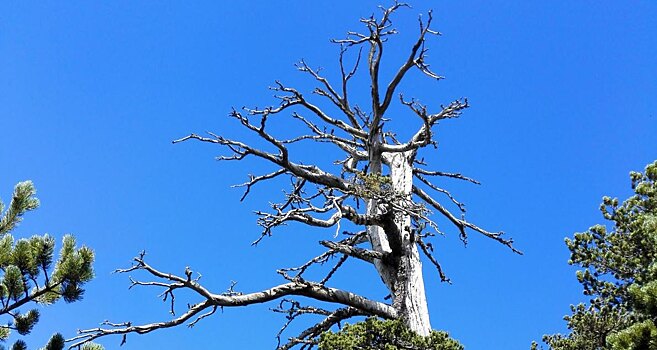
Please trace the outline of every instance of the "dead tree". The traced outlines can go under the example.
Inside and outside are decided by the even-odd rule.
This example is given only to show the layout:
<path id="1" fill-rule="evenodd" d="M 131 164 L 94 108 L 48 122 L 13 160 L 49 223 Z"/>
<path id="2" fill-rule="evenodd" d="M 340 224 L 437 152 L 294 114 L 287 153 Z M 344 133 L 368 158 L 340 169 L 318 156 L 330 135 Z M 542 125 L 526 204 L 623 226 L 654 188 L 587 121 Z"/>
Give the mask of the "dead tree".
<path id="1" fill-rule="evenodd" d="M 416 69 L 433 79 L 442 79 L 427 65 L 426 37 L 440 34 L 431 29 L 432 16 L 419 20 L 419 34 L 405 60 L 387 84 L 381 84 L 380 65 L 387 39 L 398 32 L 392 27 L 391 16 L 406 4 L 396 2 L 391 8 L 383 8 L 380 17 L 362 18 L 365 32 L 349 32 L 345 39 L 332 41 L 340 46 L 338 59 L 341 79 L 336 86 L 302 60 L 296 67 L 308 75 L 318 83 L 312 94 L 333 105 L 332 113 L 312 103 L 308 95 L 278 81 L 273 88 L 280 103 L 271 107 L 234 109 L 229 115 L 270 146 L 271 150 L 254 147 L 248 143 L 212 133 L 205 136 L 192 134 L 173 142 L 180 142 L 192 139 L 221 146 L 230 153 L 218 158 L 227 161 L 253 157 L 274 165 L 276 170 L 268 174 L 252 176 L 241 186 L 245 187 L 244 199 L 255 184 L 287 175 L 292 179 L 292 188 L 281 203 L 272 204 L 270 211 L 257 212 L 259 225 L 264 229 L 254 245 L 271 234 L 273 229 L 290 222 L 299 222 L 309 226 L 328 228 L 336 232 L 336 239 L 319 242 L 327 251 L 298 267 L 277 270 L 286 282 L 265 290 L 244 294 L 233 291 L 214 293 L 202 286 L 189 269 L 182 275 L 166 273 L 147 264 L 143 254 L 137 257 L 133 266 L 118 272 L 143 271 L 155 280 L 149 281 L 132 280 L 132 286 L 152 286 L 164 289 L 163 298 L 170 301 L 172 314 L 174 310 L 174 294 L 181 289 L 192 290 L 199 298 L 182 314 L 168 321 L 141 325 L 105 323 L 103 327 L 81 331 L 72 341 L 72 347 L 103 336 L 118 334 L 145 333 L 186 323 L 192 326 L 222 307 L 238 307 L 277 300 L 281 303 L 273 310 L 287 314 L 288 324 L 299 315 L 318 314 L 326 317 L 278 347 L 285 350 L 299 344 L 303 348 L 310 348 L 316 343 L 318 335 L 344 320 L 356 316 L 372 315 L 388 319 L 401 319 L 418 334 L 427 335 L 431 330 L 421 266 L 420 251 L 435 266 L 442 281 L 448 280 L 436 258 L 428 238 L 440 231 L 432 216 L 435 211 L 456 227 L 462 240 L 466 241 L 468 231 L 473 231 L 495 240 L 520 254 L 500 232 L 489 232 L 465 220 L 463 206 L 447 191 L 432 183 L 430 177 L 446 177 L 478 183 L 462 174 L 428 170 L 417 152 L 435 145 L 434 128 L 441 120 L 458 117 L 468 105 L 467 99 L 455 100 L 434 113 L 416 99 L 406 99 L 398 93 L 398 86 L 410 70 Z M 357 259 L 374 266 L 389 292 L 391 303 L 386 303 L 328 286 L 329 280 L 347 259 Z M 336 163 L 342 170 L 335 173 L 296 161 L 290 146 L 301 142 L 321 142 L 333 145 L 345 156 Z M 418 119 L 419 128 L 408 140 L 399 140 L 393 132 L 385 129 L 386 113 L 395 99 Z M 349 99 L 349 84 L 363 62 L 367 67 L 370 86 L 368 108 L 361 108 Z M 307 134 L 289 139 L 275 137 L 267 128 L 274 115 L 287 115 L 307 129 Z M 320 282 L 306 279 L 304 273 L 312 267 L 326 263 L 336 257 L 337 262 Z M 302 305 L 291 299 L 296 296 L 337 304 L 338 308 L 331 310 Z M 459 208 L 462 213 L 454 214 L 433 197 L 432 191 L 444 196 Z M 356 232 L 343 232 L 347 238 L 337 239 L 341 222 L 362 228 Z M 352 66 L 346 67 L 346 53 L 355 48 L 359 49 Z"/>

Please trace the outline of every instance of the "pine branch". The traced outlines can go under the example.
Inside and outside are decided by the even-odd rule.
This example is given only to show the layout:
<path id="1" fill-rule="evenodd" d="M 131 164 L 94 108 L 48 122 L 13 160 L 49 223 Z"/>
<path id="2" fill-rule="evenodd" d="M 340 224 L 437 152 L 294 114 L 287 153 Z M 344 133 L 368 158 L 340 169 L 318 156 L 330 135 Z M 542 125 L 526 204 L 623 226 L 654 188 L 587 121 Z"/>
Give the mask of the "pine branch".
<path id="1" fill-rule="evenodd" d="M 35 197 L 36 191 L 31 181 L 26 181 L 18 183 L 15 187 L 9 207 L 5 212 L 0 219 L 0 236 L 7 234 L 17 226 L 22 220 L 22 216 L 28 211 L 36 209 L 39 205 L 39 200 Z M 2 212 L 2 205 L 0 202 L 0 215 Z"/>

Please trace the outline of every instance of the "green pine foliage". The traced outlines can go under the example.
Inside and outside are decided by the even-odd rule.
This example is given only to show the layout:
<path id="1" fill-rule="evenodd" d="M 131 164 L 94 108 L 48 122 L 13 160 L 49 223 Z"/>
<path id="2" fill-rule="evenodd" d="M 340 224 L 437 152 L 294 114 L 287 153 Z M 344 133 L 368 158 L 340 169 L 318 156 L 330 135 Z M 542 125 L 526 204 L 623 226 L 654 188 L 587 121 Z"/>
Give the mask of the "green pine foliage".
<path id="1" fill-rule="evenodd" d="M 69 302 L 80 300 L 84 292 L 83 285 L 93 278 L 94 252 L 85 246 L 78 248 L 74 237 L 69 235 L 64 236 L 59 256 L 55 262 L 55 239 L 47 234 L 42 236 L 36 235 L 29 238 L 15 239 L 10 232 L 22 221 L 24 214 L 37 208 L 39 204 L 34 186 L 29 180 L 16 185 L 10 204 L 6 210 L 0 200 L 0 316 L 7 316 L 7 322 L 0 326 L 0 341 L 7 341 L 13 330 L 20 335 L 28 335 L 39 321 L 39 311 L 35 308 L 22 313 L 18 307 L 26 307 L 30 303 L 51 304 L 60 299 Z M 43 350 L 62 350 L 64 346 L 64 338 L 59 334 L 55 334 Z M 27 349 L 27 344 L 22 340 L 17 340 L 10 349 Z M 99 348 L 88 348 L 94 350 Z"/>
<path id="2" fill-rule="evenodd" d="M 14 193 L 10 205 L 5 212 L 3 202 L 0 202 L 0 215 L 4 210 L 4 215 L 0 216 L 0 236 L 8 233 L 22 221 L 22 216 L 28 211 L 36 209 L 39 205 L 39 200 L 35 197 L 36 191 L 33 184 L 29 181 L 19 183 L 15 186 Z"/>
<path id="3" fill-rule="evenodd" d="M 93 343 L 87 343 L 82 346 L 81 350 L 104 350 L 104 349 L 101 345 Z"/>
<path id="4" fill-rule="evenodd" d="M 657 350 L 657 262 L 657 161 L 647 166 L 644 173 L 632 172 L 630 176 L 635 194 L 620 205 L 618 199 L 605 197 L 601 206 L 602 215 L 611 225 L 611 230 L 602 225 L 593 226 L 586 232 L 574 234 L 573 239 L 567 239 L 566 243 L 571 252 L 570 264 L 577 265 L 582 268 L 576 275 L 583 288 L 584 294 L 591 297 L 590 303 L 571 306 L 572 314 L 565 317 L 571 333 L 566 335 L 557 334 L 544 336 L 543 340 L 553 350 Z"/>
<path id="5" fill-rule="evenodd" d="M 382 320 L 372 317 L 362 322 L 356 323 L 352 325 L 348 324 L 336 333 L 330 331 L 322 334 L 320 338 L 319 347 L 320 350 L 399 350 L 406 349 L 439 350 L 464 350 L 463 346 L 457 341 L 449 337 L 446 332 L 438 331 L 432 331 L 429 336 L 423 337 L 415 333 L 407 327 L 399 320 Z"/>
<path id="6" fill-rule="evenodd" d="M 358 172 L 353 180 L 354 184 L 358 185 L 356 188 L 357 195 L 363 198 L 374 198 L 387 195 L 389 196 L 394 194 L 392 191 L 392 185 L 390 176 L 381 175 L 381 174 Z"/>
<path id="7" fill-rule="evenodd" d="M 64 338 L 61 334 L 57 333 L 55 335 L 54 334 L 44 348 L 40 349 L 43 350 L 60 350 L 64 349 L 65 345 L 65 340 Z"/>
<path id="8" fill-rule="evenodd" d="M 27 345 L 24 341 L 20 340 L 19 340 L 15 342 L 12 347 L 11 350 L 27 350 Z"/>
<path id="9" fill-rule="evenodd" d="M 35 324 L 38 322 L 40 314 L 37 309 L 33 309 L 24 314 L 20 314 L 15 317 L 14 322 L 14 326 L 17 332 L 22 335 L 26 335 L 30 333 Z"/>

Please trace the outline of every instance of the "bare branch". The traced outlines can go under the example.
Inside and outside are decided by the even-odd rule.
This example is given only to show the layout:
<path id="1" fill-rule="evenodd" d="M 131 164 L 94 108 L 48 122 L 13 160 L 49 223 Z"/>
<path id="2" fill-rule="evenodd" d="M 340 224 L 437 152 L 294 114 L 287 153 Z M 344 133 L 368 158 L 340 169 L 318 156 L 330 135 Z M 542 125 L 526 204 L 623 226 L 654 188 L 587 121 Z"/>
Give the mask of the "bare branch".
<path id="1" fill-rule="evenodd" d="M 304 272 L 311 266 L 317 264 L 323 264 L 328 261 L 329 258 L 336 254 L 337 251 L 329 250 L 314 258 L 310 260 L 304 264 L 298 267 L 281 269 L 281 271 L 285 272 L 292 271 L 298 271 L 296 276 L 301 277 Z M 354 246 L 367 241 L 366 231 L 362 231 L 353 235 L 338 242 L 345 245 Z"/>
<path id="2" fill-rule="evenodd" d="M 381 215 L 371 215 L 359 214 L 356 209 L 342 203 L 350 196 L 354 196 L 358 197 L 360 192 L 356 191 L 351 191 L 339 196 L 332 194 L 332 190 L 320 189 L 316 195 L 305 198 L 301 195 L 300 188 L 296 188 L 291 194 L 288 194 L 288 201 L 283 204 L 271 204 L 272 213 L 260 211 L 255 212 L 260 216 L 257 221 L 259 226 L 263 227 L 263 231 L 260 238 L 252 244 L 257 244 L 266 236 L 270 236 L 273 228 L 283 225 L 288 222 L 299 222 L 310 226 L 327 228 L 337 226 L 337 232 L 340 232 L 340 220 L 344 218 L 355 224 L 364 226 L 371 225 L 380 225 L 382 219 Z M 315 205 L 310 202 L 319 196 L 323 196 L 325 200 L 321 205 Z M 320 218 L 314 215 L 321 214 L 325 214 L 334 210 L 335 212 L 327 219 Z M 291 203 L 296 203 L 296 205 L 291 205 Z M 289 204 L 291 209 L 287 208 Z M 353 187 L 358 185 L 352 184 Z"/>
<path id="3" fill-rule="evenodd" d="M 370 263 L 373 263 L 375 259 L 385 259 L 385 254 L 381 252 L 360 248 L 354 247 L 346 244 L 342 244 L 337 242 L 327 241 L 320 241 L 320 244 L 332 250 L 337 251 L 344 254 Z"/>
<path id="4" fill-rule="evenodd" d="M 341 258 L 339 260 L 330 270 L 327 274 L 318 284 L 325 285 L 331 278 L 344 263 L 349 257 L 349 255 L 343 254 Z"/>
<path id="5" fill-rule="evenodd" d="M 190 328 L 194 327 L 196 323 L 203 319 L 212 315 L 216 312 L 217 308 L 217 306 L 213 306 L 212 310 L 208 312 L 197 317 L 195 320 L 188 324 L 189 329 Z"/>
<path id="6" fill-rule="evenodd" d="M 427 33 L 433 34 L 437 34 L 437 32 L 431 31 L 430 27 L 432 20 L 431 10 L 428 14 L 428 19 L 425 27 L 420 16 L 419 20 L 420 24 L 420 35 L 411 49 L 411 51 L 407 59 L 400 68 L 386 88 L 385 96 L 382 104 L 378 107 L 380 115 L 383 115 L 389 106 L 391 102 L 397 87 L 410 68 L 416 66 L 423 71 L 428 71 L 428 67 L 424 63 L 424 56 L 425 50 L 421 50 L 419 55 L 417 58 L 418 52 L 423 45 Z M 436 79 L 441 77 L 434 75 Z"/>
<path id="7" fill-rule="evenodd" d="M 284 105 L 286 101 L 290 101 L 288 106 L 299 105 L 310 111 L 326 123 L 339 128 L 351 135 L 358 138 L 364 138 L 368 135 L 366 132 L 358 128 L 356 128 L 348 124 L 341 120 L 333 118 L 328 115 L 318 107 L 312 104 L 296 89 L 284 86 L 283 84 L 277 81 L 277 86 L 272 88 L 272 90 L 286 92 L 293 95 L 284 97 L 283 96 Z M 284 108 L 288 107 L 286 104 Z"/>
<path id="8" fill-rule="evenodd" d="M 436 268 L 439 274 L 441 282 L 446 282 L 451 284 L 450 280 L 443 271 L 442 267 L 439 263 L 435 258 L 432 253 L 433 248 L 421 239 L 417 239 L 418 244 L 425 255 Z"/>
<path id="9" fill-rule="evenodd" d="M 239 185 L 235 185 L 232 187 L 247 187 L 243 195 L 240 199 L 242 202 L 250 192 L 252 186 L 261 181 L 271 179 L 288 172 L 284 169 L 279 169 L 277 171 L 257 177 L 249 174 L 249 181 Z"/>
<path id="10" fill-rule="evenodd" d="M 414 168 L 413 171 L 414 173 L 419 174 L 430 176 L 436 176 L 449 177 L 467 181 L 471 182 L 478 185 L 482 183 L 476 180 L 462 175 L 463 174 L 457 173 L 451 173 L 436 171 L 431 171 L 419 168 Z"/>
<path id="11" fill-rule="evenodd" d="M 343 95 L 341 96 L 331 85 L 328 80 L 319 74 L 319 69 L 314 70 L 308 66 L 303 59 L 297 66 L 300 71 L 309 73 L 313 78 L 322 84 L 325 88 L 315 88 L 314 93 L 327 98 L 345 114 L 354 128 L 362 130 L 361 126 L 357 122 L 355 118 L 355 113 L 350 109 L 346 95 L 347 91 L 346 87 L 349 79 L 353 76 L 360 60 L 360 52 L 353 71 L 346 75 L 344 71 L 343 58 L 346 48 L 341 46 L 339 57 L 339 61 L 342 74 L 342 80 L 341 82 Z"/>
<path id="12" fill-rule="evenodd" d="M 461 212 L 465 212 L 466 210 L 464 204 L 458 201 L 452 196 L 450 192 L 444 189 L 440 188 L 436 186 L 423 176 L 422 175 L 418 173 L 414 173 L 414 176 L 424 183 L 432 189 L 438 192 L 445 194 L 454 204 L 458 206 Z"/>
<path id="13" fill-rule="evenodd" d="M 326 310 L 314 307 L 305 306 L 301 306 L 299 302 L 294 300 L 284 299 L 280 302 L 278 307 L 270 310 L 278 313 L 282 313 L 286 314 L 286 322 L 279 331 L 276 336 L 278 342 L 277 349 L 280 349 L 281 341 L 281 335 L 294 320 L 298 317 L 304 315 L 311 314 L 315 314 L 327 316 L 331 314 L 331 312 Z M 285 308 L 284 305 L 289 304 L 289 307 Z"/>
<path id="14" fill-rule="evenodd" d="M 289 342 L 278 348 L 278 350 L 287 350 L 299 344 L 307 344 L 308 341 L 312 341 L 335 325 L 347 319 L 357 316 L 366 316 L 370 315 L 355 308 L 348 307 L 336 310 L 323 320 L 320 322 L 305 330 L 295 338 L 291 338 Z"/>
<path id="15" fill-rule="evenodd" d="M 339 61 L 342 79 L 342 109 L 348 116 L 353 126 L 358 126 L 359 124 L 355 117 L 355 113 L 351 109 L 349 105 L 348 94 L 348 89 L 347 89 L 349 80 L 354 76 L 359 66 L 362 52 L 362 48 L 359 49 L 356 61 L 352 69 L 346 74 L 343 60 L 347 47 L 341 44 L 339 59 Z"/>
<path id="16" fill-rule="evenodd" d="M 374 315 L 388 319 L 397 319 L 397 312 L 392 306 L 346 291 L 325 286 L 321 284 L 304 280 L 300 278 L 295 278 L 291 281 L 262 291 L 244 294 L 240 293 L 229 293 L 213 294 L 199 284 L 197 280 L 191 280 L 192 271 L 187 268 L 184 277 L 162 272 L 152 267 L 144 261 L 143 253 L 133 260 L 137 263 L 128 269 L 118 270 L 121 272 L 143 270 L 162 281 L 138 282 L 133 285 L 163 287 L 168 293 L 183 288 L 194 292 L 203 298 L 201 302 L 190 305 L 187 311 L 180 316 L 168 321 L 135 326 L 130 323 L 115 324 L 108 322 L 101 324 L 110 327 L 106 328 L 99 327 L 80 331 L 78 336 L 68 340 L 73 343 L 70 348 L 78 346 L 98 338 L 110 335 L 134 333 L 143 334 L 159 329 L 170 328 L 184 323 L 208 308 L 213 308 L 208 313 L 199 315 L 189 326 L 193 326 L 202 319 L 214 313 L 217 307 L 236 307 L 262 303 L 290 296 L 303 296 L 320 301 L 341 304 L 361 311 L 358 312 Z"/>
<path id="17" fill-rule="evenodd" d="M 465 242 L 467 242 L 467 237 L 466 228 L 469 228 L 484 235 L 485 236 L 501 243 L 506 246 L 514 252 L 521 255 L 523 254 L 522 252 L 513 247 L 513 238 L 506 239 L 502 238 L 503 232 L 490 232 L 464 220 L 458 219 L 434 199 L 421 189 L 413 185 L 413 193 L 433 207 L 449 220 L 459 229 L 461 238 Z"/>
<path id="18" fill-rule="evenodd" d="M 371 86 L 371 90 L 370 95 L 374 114 L 374 118 L 370 124 L 370 134 L 375 133 L 390 102 L 385 100 L 383 104 L 380 103 L 379 82 L 379 74 L 380 64 L 383 52 L 383 44 L 385 37 L 397 33 L 395 29 L 390 28 L 392 24 L 390 18 L 391 15 L 400 8 L 410 6 L 405 3 L 396 2 L 389 8 L 381 8 L 382 12 L 381 19 L 377 21 L 373 16 L 361 19 L 361 23 L 365 24 L 369 33 L 368 35 L 355 32 L 348 32 L 347 39 L 337 40 L 332 40 L 332 42 L 342 44 L 347 46 L 351 46 L 369 43 L 368 63 Z M 388 88 L 390 94 L 394 93 L 394 88 Z M 405 70 L 398 79 L 399 81 L 404 74 Z M 386 92 L 386 100 L 389 97 Z M 425 34 L 421 34 L 422 39 Z"/>
<path id="19" fill-rule="evenodd" d="M 364 144 L 360 142 L 350 140 L 334 135 L 332 131 L 330 133 L 326 131 L 326 129 L 323 130 L 318 126 L 296 112 L 292 114 L 293 118 L 297 119 L 303 122 L 315 135 L 307 135 L 284 141 L 283 143 L 293 143 L 302 140 L 308 139 L 320 142 L 325 141 L 334 143 L 344 151 L 351 154 L 354 153 L 358 153 L 358 149 L 366 148 Z"/>
<path id="20" fill-rule="evenodd" d="M 69 346 L 69 350 L 101 337 L 120 334 L 125 335 L 129 333 L 145 334 L 156 330 L 170 328 L 182 324 L 204 310 L 213 306 L 211 300 L 206 300 L 198 304 L 194 305 L 186 312 L 180 316 L 172 320 L 164 322 L 159 322 L 136 326 L 131 325 L 131 323 L 117 324 L 113 324 L 107 321 L 100 324 L 112 327 L 110 328 L 101 328 L 101 327 L 83 330 L 78 330 L 79 335 L 70 339 L 67 339 L 66 342 L 74 342 Z"/>
<path id="21" fill-rule="evenodd" d="M 421 148 L 433 143 L 431 128 L 440 120 L 459 117 L 462 110 L 469 107 L 467 99 L 457 100 L 452 102 L 447 106 L 441 106 L 441 112 L 434 114 L 429 114 L 426 107 L 414 99 L 407 101 L 404 100 L 402 95 L 400 95 L 401 103 L 405 105 L 410 109 L 418 116 L 422 119 L 423 123 L 422 127 L 413 135 L 409 141 L 403 144 L 396 145 L 382 144 L 380 149 L 384 152 L 404 152 Z"/>
<path id="22" fill-rule="evenodd" d="M 285 169 L 290 173 L 316 184 L 345 191 L 349 190 L 351 185 L 338 177 L 324 171 L 314 165 L 303 165 L 292 162 L 288 159 L 287 154 L 274 154 L 260 150 L 238 141 L 231 140 L 215 134 L 209 133 L 214 138 L 203 137 L 196 134 L 192 134 L 172 142 L 176 143 L 181 142 L 191 139 L 195 139 L 204 142 L 212 143 L 226 146 L 236 154 L 230 157 L 220 157 L 219 160 L 240 160 L 249 155 L 253 155 L 268 161 Z M 281 148 L 285 148 L 280 141 L 276 140 Z"/>

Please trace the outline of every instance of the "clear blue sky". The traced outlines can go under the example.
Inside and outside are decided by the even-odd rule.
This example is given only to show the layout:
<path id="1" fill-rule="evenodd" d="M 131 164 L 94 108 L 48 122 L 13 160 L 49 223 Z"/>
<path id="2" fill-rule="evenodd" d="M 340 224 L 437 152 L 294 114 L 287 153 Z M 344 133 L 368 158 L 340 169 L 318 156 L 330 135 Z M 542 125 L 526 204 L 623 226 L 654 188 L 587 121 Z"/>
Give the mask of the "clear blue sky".
<path id="1" fill-rule="evenodd" d="M 280 283 L 275 268 L 297 265 L 319 250 L 316 241 L 333 235 L 333 231 L 304 231 L 300 225 L 281 230 L 255 249 L 248 244 L 260 234 L 251 211 L 267 208 L 267 201 L 280 199 L 283 182 L 256 188 L 249 199 L 239 204 L 240 191 L 229 186 L 246 180 L 246 174 L 268 171 L 259 162 L 217 163 L 212 158 L 222 152 L 219 148 L 195 143 L 172 145 L 171 140 L 193 132 L 213 131 L 238 138 L 251 137 L 225 116 L 232 106 L 264 106 L 275 102 L 266 88 L 277 78 L 309 90 L 309 81 L 292 67 L 301 57 L 335 75 L 336 47 L 327 41 L 359 27 L 358 18 L 375 12 L 375 1 L 289 1 L 198 2 L 182 5 L 134 1 L 1 2 L 0 11 L 0 195 L 7 202 L 15 182 L 32 179 L 37 187 L 43 207 L 28 215 L 16 235 L 73 233 L 97 252 L 96 279 L 89 285 L 83 302 L 47 308 L 29 343 L 40 347 L 55 329 L 71 337 L 78 328 L 95 327 L 101 320 L 146 322 L 167 319 L 167 306 L 157 299 L 158 290 L 128 290 L 128 276 L 111 274 L 112 269 L 128 266 L 132 257 L 145 248 L 152 264 L 181 274 L 187 264 L 203 274 L 206 286 L 220 293 L 235 279 L 238 291 L 253 291 Z M 448 331 L 470 349 L 525 349 L 543 334 L 565 330 L 562 319 L 570 304 L 583 300 L 562 239 L 602 221 L 597 208 L 603 194 L 625 197 L 630 193 L 628 171 L 639 170 L 657 157 L 657 1 L 478 1 L 414 1 L 414 9 L 401 11 L 395 25 L 402 33 L 387 50 L 383 74 L 390 74 L 407 50 L 411 35 L 417 33 L 416 14 L 435 9 L 435 27 L 445 35 L 430 42 L 432 67 L 448 79 L 436 83 L 414 74 L 401 88 L 408 95 L 417 95 L 432 107 L 466 95 L 472 106 L 460 119 L 443 122 L 438 129 L 439 149 L 425 154 L 436 170 L 462 172 L 483 182 L 481 187 L 446 181 L 442 183 L 468 205 L 468 219 L 488 229 L 508 231 L 526 255 L 516 256 L 502 246 L 473 234 L 466 249 L 453 232 L 436 242 L 439 256 L 454 285 L 441 284 L 433 270 L 425 263 L 425 275 L 433 327 Z M 223 311 L 191 328 L 182 327 L 129 338 L 125 349 L 271 349 L 284 318 L 267 311 L 268 305 Z M 385 294 L 379 279 L 368 269 L 354 262 L 335 282 L 378 299 Z M 409 115 L 397 116 L 409 121 L 399 124 L 407 134 L 417 121 Z M 117 348 L 121 338 L 107 338 L 102 342 L 109 348 Z M 368 86 L 362 85 L 353 98 L 365 101 Z M 319 153 L 301 153 L 309 161 Z"/>

